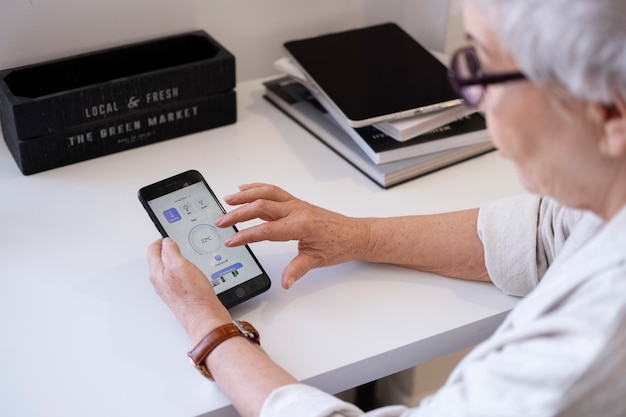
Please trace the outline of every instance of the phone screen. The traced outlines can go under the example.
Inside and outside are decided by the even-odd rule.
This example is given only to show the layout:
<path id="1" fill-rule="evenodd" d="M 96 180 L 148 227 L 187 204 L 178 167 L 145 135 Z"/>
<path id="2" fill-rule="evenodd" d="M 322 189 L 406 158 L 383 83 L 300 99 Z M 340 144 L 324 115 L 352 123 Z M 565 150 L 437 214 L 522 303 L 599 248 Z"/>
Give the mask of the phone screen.
<path id="1" fill-rule="evenodd" d="M 191 171 L 143 188 L 139 193 L 139 197 L 162 235 L 170 237 L 178 244 L 183 255 L 205 273 L 221 301 L 228 307 L 237 304 L 269 288 L 270 283 L 269 279 L 248 246 L 229 248 L 223 245 L 224 240 L 236 233 L 237 228 L 218 228 L 212 223 L 225 212 L 220 204 L 197 171 Z"/>

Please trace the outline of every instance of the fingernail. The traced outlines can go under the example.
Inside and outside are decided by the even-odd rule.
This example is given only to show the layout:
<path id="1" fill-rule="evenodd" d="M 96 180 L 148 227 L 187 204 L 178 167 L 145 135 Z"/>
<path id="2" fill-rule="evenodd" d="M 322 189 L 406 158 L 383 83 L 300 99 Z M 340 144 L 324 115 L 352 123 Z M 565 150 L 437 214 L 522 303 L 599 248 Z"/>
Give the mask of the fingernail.
<path id="1" fill-rule="evenodd" d="M 216 226 L 220 226 L 223 221 L 223 216 L 222 216 L 215 219 L 214 223 Z"/>
<path id="2" fill-rule="evenodd" d="M 229 246 L 233 239 L 234 238 L 230 237 L 225 240 L 224 240 L 223 244 L 226 246 Z"/>
<path id="3" fill-rule="evenodd" d="M 293 286 L 295 282 L 295 278 L 294 277 L 290 277 L 292 278 L 289 278 L 287 283 L 288 285 L 288 289 L 289 289 Z"/>

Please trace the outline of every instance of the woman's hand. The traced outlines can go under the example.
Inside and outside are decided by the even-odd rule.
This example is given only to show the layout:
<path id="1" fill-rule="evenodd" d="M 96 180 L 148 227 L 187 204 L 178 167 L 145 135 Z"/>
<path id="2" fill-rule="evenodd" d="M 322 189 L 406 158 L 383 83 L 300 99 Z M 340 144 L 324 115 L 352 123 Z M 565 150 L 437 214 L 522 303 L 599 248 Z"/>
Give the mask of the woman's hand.
<path id="1" fill-rule="evenodd" d="M 218 298 L 207 277 L 194 265 L 182 256 L 176 243 L 168 238 L 157 240 L 149 246 L 148 253 L 149 275 L 150 280 L 158 294 L 179 320 L 189 335 L 194 346 L 213 329 L 232 320 L 229 313 Z"/>
<path id="2" fill-rule="evenodd" d="M 368 224 L 363 220 L 344 216 L 334 212 L 320 208 L 298 199 L 280 188 L 269 184 L 255 183 L 239 186 L 240 191 L 224 198 L 227 204 L 241 206 L 216 220 L 215 225 L 219 227 L 229 227 L 238 223 L 257 218 L 267 221 L 240 231 L 224 242 L 226 246 L 232 247 L 265 240 L 276 241 L 298 240 L 298 254 L 284 270 L 281 281 L 284 288 L 289 288 L 311 269 L 333 265 L 360 258 L 367 249 L 369 235 Z"/>
<path id="3" fill-rule="evenodd" d="M 151 243 L 148 250 L 149 276 L 156 291 L 176 316 L 188 333 L 194 346 L 212 330 L 232 320 L 227 310 L 219 300 L 206 276 L 182 255 L 176 243 L 168 238 Z M 208 357 L 205 363 L 220 386 L 229 397 L 240 414 L 246 416 L 258 415 L 266 399 L 273 390 L 285 385 L 297 383 L 297 380 L 273 362 L 259 346 L 241 337 L 235 337 L 227 340 L 217 346 Z"/>

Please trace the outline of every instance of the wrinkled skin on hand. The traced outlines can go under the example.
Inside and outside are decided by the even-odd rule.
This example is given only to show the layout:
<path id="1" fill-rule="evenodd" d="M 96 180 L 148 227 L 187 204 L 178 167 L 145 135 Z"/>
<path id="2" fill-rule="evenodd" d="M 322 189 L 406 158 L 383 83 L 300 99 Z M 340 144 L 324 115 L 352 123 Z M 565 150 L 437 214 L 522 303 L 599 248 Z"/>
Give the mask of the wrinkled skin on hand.
<path id="1" fill-rule="evenodd" d="M 213 288 L 205 274 L 189 261 L 183 257 L 176 243 L 168 238 L 157 240 L 148 247 L 149 278 L 157 293 L 181 323 L 190 337 L 194 345 L 213 329 L 231 321 L 230 314 L 217 297 Z"/>
<path id="2" fill-rule="evenodd" d="M 283 288 L 289 288 L 311 269 L 334 265 L 359 258 L 361 253 L 366 249 L 368 238 L 368 228 L 365 221 L 345 216 L 316 206 L 296 198 L 277 186 L 259 183 L 240 185 L 239 192 L 225 197 L 226 204 L 240 206 L 215 221 L 217 227 L 230 227 L 237 223 L 259 218 L 265 222 L 240 231 L 224 243 L 228 246 L 237 246 L 265 240 L 274 241 L 298 240 L 298 254 L 285 268 L 281 281 Z"/>

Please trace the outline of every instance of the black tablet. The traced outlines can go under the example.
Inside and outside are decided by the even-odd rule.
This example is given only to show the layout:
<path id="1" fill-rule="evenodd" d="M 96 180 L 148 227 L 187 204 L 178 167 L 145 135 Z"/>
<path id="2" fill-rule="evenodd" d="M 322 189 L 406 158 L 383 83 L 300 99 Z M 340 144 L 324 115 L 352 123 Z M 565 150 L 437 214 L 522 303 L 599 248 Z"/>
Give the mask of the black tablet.
<path id="1" fill-rule="evenodd" d="M 397 25 L 392 22 L 379 25 L 286 42 L 284 47 L 288 55 L 305 75 L 315 89 L 326 98 L 335 112 L 351 126 L 360 127 L 382 121 L 400 118 L 459 105 L 462 101 L 458 98 L 448 82 L 446 66 Z"/>

